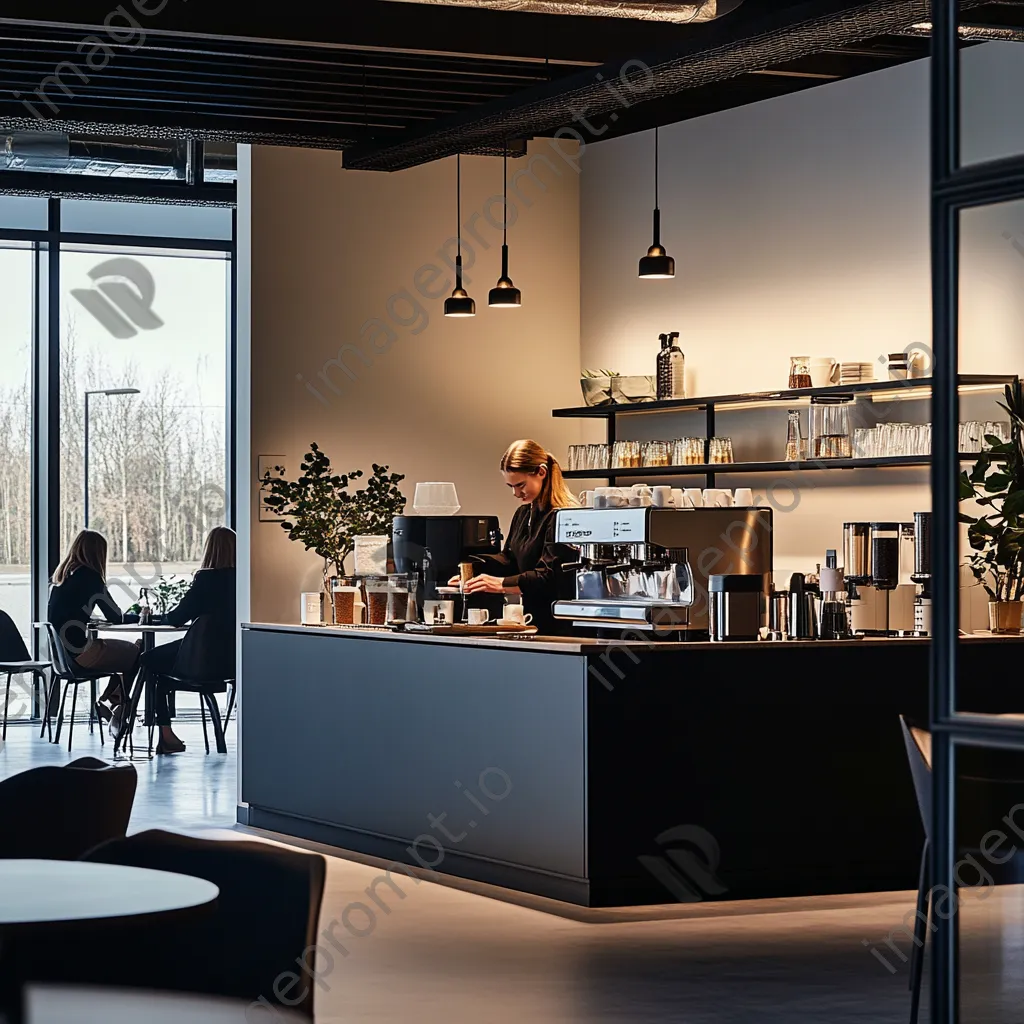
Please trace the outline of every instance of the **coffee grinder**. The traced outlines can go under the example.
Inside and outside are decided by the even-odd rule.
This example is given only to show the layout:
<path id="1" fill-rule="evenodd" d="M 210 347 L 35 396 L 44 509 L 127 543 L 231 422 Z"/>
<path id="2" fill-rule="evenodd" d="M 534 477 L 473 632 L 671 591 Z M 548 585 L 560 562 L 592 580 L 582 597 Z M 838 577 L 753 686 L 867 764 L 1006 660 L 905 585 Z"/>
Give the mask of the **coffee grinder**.
<path id="1" fill-rule="evenodd" d="M 911 580 L 921 588 L 915 599 L 915 631 L 930 636 L 932 629 L 932 535 L 931 522 L 932 514 L 928 512 L 916 512 L 914 516 L 914 571 Z"/>

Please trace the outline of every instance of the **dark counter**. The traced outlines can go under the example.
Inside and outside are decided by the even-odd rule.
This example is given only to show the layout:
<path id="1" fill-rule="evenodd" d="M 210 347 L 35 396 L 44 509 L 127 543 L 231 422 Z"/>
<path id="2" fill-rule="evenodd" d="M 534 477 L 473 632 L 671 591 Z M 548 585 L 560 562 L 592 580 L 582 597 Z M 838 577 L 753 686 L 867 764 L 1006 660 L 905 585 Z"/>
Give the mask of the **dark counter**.
<path id="1" fill-rule="evenodd" d="M 923 718 L 927 707 L 927 640 L 889 640 L 826 644 L 655 644 L 550 638 L 523 640 L 440 638 L 311 627 L 246 625 L 243 634 L 241 737 L 242 798 L 249 824 L 387 859 L 592 906 L 786 896 L 914 888 L 922 835 L 897 719 L 900 713 Z M 1024 711 L 1001 680 L 1013 678 L 1023 649 L 1020 641 L 977 637 L 964 659 L 967 706 L 976 711 Z"/>

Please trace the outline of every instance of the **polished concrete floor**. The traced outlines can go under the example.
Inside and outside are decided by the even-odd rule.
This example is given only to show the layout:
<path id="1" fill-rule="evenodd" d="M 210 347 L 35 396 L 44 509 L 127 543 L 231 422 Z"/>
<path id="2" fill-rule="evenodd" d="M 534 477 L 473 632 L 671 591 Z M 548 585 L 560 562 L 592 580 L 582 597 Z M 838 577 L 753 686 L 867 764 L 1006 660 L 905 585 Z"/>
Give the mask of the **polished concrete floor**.
<path id="1" fill-rule="evenodd" d="M 913 893 L 592 912 L 465 883 L 442 885 L 395 876 L 398 891 L 378 883 L 376 903 L 365 892 L 382 876 L 381 866 L 362 858 L 331 858 L 320 928 L 322 946 L 334 959 L 319 963 L 317 1022 L 501 1024 L 528 1021 L 544 1024 L 755 1024 L 894 1024 L 908 1020 L 907 966 L 882 941 L 913 908 Z M 963 909 L 963 1024 L 1024 1024 L 1024 886 L 973 891 Z M 185 754 L 136 764 L 140 779 L 132 830 L 158 826 L 236 838 L 252 833 L 235 826 L 234 738 L 228 755 L 205 755 L 199 723 L 179 728 L 190 748 Z M 14 727 L 0 756 L 0 778 L 38 763 L 65 763 L 67 752 L 40 741 L 29 729 Z M 73 753 L 101 755 L 98 739 L 83 730 Z M 878 948 L 895 973 L 871 954 Z M 324 935 L 331 935 L 344 951 L 332 947 Z"/>

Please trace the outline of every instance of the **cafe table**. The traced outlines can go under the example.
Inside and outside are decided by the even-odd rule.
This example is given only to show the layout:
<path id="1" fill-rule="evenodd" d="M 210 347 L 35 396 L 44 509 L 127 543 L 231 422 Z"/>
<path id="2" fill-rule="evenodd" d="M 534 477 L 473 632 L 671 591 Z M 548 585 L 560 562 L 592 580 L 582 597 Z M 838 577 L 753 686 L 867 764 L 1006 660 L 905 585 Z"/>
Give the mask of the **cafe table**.
<path id="1" fill-rule="evenodd" d="M 143 724 L 149 727 L 156 725 L 155 711 L 156 691 L 155 678 L 143 669 L 137 675 L 129 701 L 129 718 L 123 722 L 122 732 L 114 744 L 114 756 L 116 757 L 119 749 L 123 749 L 126 738 L 133 755 L 132 732 L 140 701 L 144 692 L 145 696 L 145 712 Z M 143 642 L 142 651 L 144 655 L 156 647 L 156 634 L 173 633 L 183 633 L 188 630 L 186 626 L 176 626 L 160 623 L 145 624 L 137 623 L 112 624 L 100 621 L 90 622 L 90 630 L 96 633 L 120 633 L 141 634 Z M 152 757 L 152 744 L 150 744 L 149 757 Z"/>
<path id="2" fill-rule="evenodd" d="M 49 985 L 33 985 L 26 988 L 24 1024 L 141 1024 L 254 1024 L 264 1021 L 268 1024 L 309 1024 L 309 1019 L 282 1007 L 248 1003 L 208 996 L 141 990 Z"/>
<path id="3" fill-rule="evenodd" d="M 87 862 L 13 859 L 0 861 L 0 1018 L 6 1010 L 8 1020 L 18 1019 L 18 980 L 8 974 L 11 948 L 22 937 L 49 939 L 73 927 L 105 925 L 115 929 L 118 924 L 153 921 L 155 927 L 170 915 L 204 911 L 213 907 L 219 896 L 218 886 L 206 880 L 186 875 L 136 867 Z M 116 944 L 116 929 L 109 940 Z"/>

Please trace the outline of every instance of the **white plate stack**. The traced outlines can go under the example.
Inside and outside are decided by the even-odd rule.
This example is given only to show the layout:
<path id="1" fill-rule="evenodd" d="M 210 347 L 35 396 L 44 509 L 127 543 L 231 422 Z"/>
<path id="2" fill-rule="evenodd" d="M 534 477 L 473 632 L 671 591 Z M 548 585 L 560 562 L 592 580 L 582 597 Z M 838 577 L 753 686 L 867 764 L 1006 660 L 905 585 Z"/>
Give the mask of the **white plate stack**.
<path id="1" fill-rule="evenodd" d="M 869 362 L 841 362 L 839 369 L 839 384 L 843 386 L 848 385 L 874 382 L 875 378 L 873 364 Z"/>

